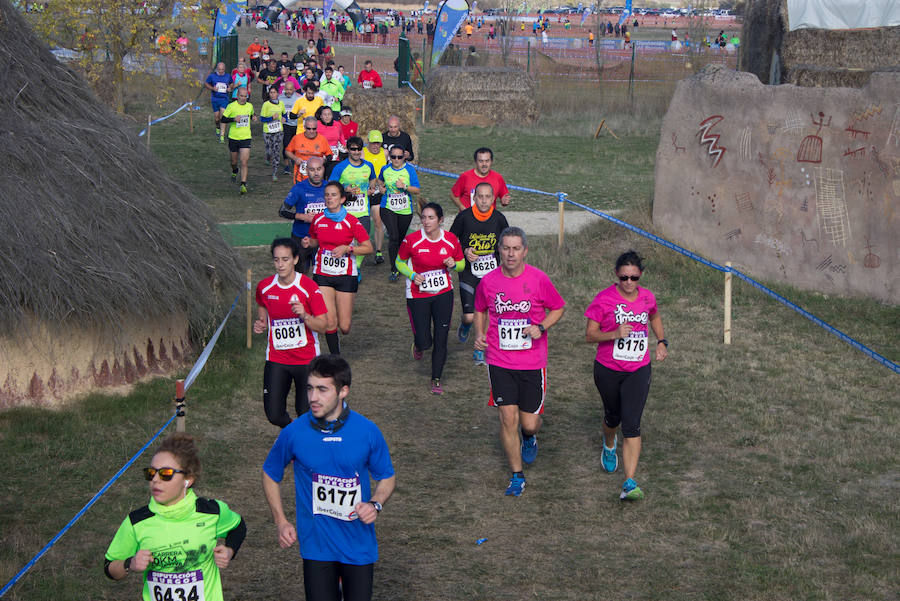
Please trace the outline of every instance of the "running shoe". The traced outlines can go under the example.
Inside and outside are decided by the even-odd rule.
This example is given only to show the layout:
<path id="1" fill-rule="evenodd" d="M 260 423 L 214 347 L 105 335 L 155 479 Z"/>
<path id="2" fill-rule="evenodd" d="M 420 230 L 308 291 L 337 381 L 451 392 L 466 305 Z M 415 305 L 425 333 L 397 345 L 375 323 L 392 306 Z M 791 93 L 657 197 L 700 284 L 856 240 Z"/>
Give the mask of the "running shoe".
<path id="1" fill-rule="evenodd" d="M 483 350 L 474 350 L 473 353 L 473 359 L 475 366 L 486 366 L 485 353 Z"/>
<path id="2" fill-rule="evenodd" d="M 435 395 L 439 395 L 443 394 L 443 389 L 441 385 L 440 379 L 432 379 L 431 384 L 431 392 Z"/>
<path id="3" fill-rule="evenodd" d="M 644 493 L 633 479 L 629 478 L 624 482 L 622 492 L 620 495 L 620 500 L 640 500 L 644 498 Z"/>
<path id="4" fill-rule="evenodd" d="M 240 187 L 240 194 L 243 195 L 247 194 L 248 190 L 246 184 L 244 184 L 242 183 Z"/>
<path id="5" fill-rule="evenodd" d="M 457 335 L 458 339 L 461 343 L 465 343 L 468 339 L 469 333 L 471 326 L 471 324 L 466 324 L 461 322 L 458 328 Z"/>
<path id="6" fill-rule="evenodd" d="M 224 143 L 225 140 L 223 135 L 219 135 L 218 137 L 219 139 L 219 143 Z"/>
<path id="7" fill-rule="evenodd" d="M 614 438 L 614 443 L 612 448 L 607 448 L 604 440 L 601 460 L 603 468 L 607 473 L 614 473 L 617 469 L 618 463 L 617 452 L 616 454 L 617 443 Z"/>
<path id="8" fill-rule="evenodd" d="M 376 251 L 374 261 L 376 265 L 384 263 L 384 260 L 383 255 L 381 251 Z"/>
<path id="9" fill-rule="evenodd" d="M 291 172 L 290 167 L 286 166 L 283 169 L 283 173 L 286 174 L 291 174 Z"/>
<path id="10" fill-rule="evenodd" d="M 505 492 L 505 496 L 514 496 L 519 497 L 523 492 L 526 482 L 524 474 L 518 473 L 514 473 L 510 479 L 508 486 Z"/>
<path id="11" fill-rule="evenodd" d="M 237 183 L 237 174 L 236 172 L 232 172 L 231 175 L 231 182 L 233 183 Z"/>
<path id="12" fill-rule="evenodd" d="M 272 176 L 272 180 L 273 182 L 277 182 L 278 180 L 277 174 L 273 174 Z"/>
<path id="13" fill-rule="evenodd" d="M 394 282 L 398 281 L 399 277 L 399 272 L 391 272 L 389 279 L 390 282 Z"/>
<path id="14" fill-rule="evenodd" d="M 528 465 L 532 464 L 536 459 L 538 452 L 538 445 L 536 435 L 531 436 L 523 439 L 521 446 L 521 454 L 523 462 Z"/>
<path id="15" fill-rule="evenodd" d="M 411 348 L 412 358 L 416 361 L 420 361 L 423 357 L 423 352 L 416 347 L 415 342 L 413 342 Z"/>

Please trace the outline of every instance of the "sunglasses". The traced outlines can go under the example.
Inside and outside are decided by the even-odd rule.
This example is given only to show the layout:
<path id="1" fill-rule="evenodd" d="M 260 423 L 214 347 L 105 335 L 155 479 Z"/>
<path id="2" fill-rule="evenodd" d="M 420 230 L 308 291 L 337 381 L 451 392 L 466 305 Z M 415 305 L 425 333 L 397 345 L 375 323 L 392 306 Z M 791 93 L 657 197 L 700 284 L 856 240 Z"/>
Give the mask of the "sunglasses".
<path id="1" fill-rule="evenodd" d="M 305 130 L 310 131 L 317 131 L 317 127 L 304 127 Z"/>
<path id="2" fill-rule="evenodd" d="M 390 155 L 390 158 L 393 159 L 400 159 L 404 158 L 404 155 Z"/>
<path id="3" fill-rule="evenodd" d="M 151 481 L 158 474 L 161 481 L 171 481 L 176 473 L 188 473 L 183 470 L 167 467 L 157 469 L 155 468 L 149 467 L 143 469 L 146 480 Z"/>
<path id="4" fill-rule="evenodd" d="M 636 282 L 640 279 L 641 275 L 631 275 L 633 276 L 621 275 L 623 276 L 618 276 L 618 279 L 623 282 L 628 281 L 629 279 L 634 282 Z"/>
<path id="5" fill-rule="evenodd" d="M 351 151 L 362 151 L 362 148 L 360 147 L 348 147 L 348 150 Z"/>

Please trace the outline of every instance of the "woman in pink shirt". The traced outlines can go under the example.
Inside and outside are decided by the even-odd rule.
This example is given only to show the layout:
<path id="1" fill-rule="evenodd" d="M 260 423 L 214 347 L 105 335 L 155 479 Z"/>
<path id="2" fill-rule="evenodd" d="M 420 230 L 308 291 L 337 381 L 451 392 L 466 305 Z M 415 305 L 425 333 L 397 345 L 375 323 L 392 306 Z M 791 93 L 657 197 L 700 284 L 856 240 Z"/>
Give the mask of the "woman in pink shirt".
<path id="1" fill-rule="evenodd" d="M 617 470 L 616 431 L 621 426 L 623 438 L 623 457 L 625 480 L 620 498 L 624 500 L 640 500 L 645 495 L 634 479 L 641 448 L 640 421 L 649 391 L 651 376 L 648 329 L 652 329 L 657 341 L 655 355 L 656 361 L 663 361 L 667 356 L 668 345 L 654 294 L 637 284 L 643 272 L 642 258 L 632 250 L 619 256 L 615 265 L 615 272 L 618 282 L 600 291 L 585 311 L 587 319 L 586 342 L 598 344 L 594 367 L 594 380 L 604 406 L 604 446 L 602 454 L 602 464 L 605 471 L 612 473 Z"/>
<path id="2" fill-rule="evenodd" d="M 331 148 L 332 154 L 331 160 L 326 163 L 325 179 L 327 180 L 334 166 L 340 159 L 340 154 L 345 152 L 346 139 L 343 132 L 340 122 L 335 120 L 332 109 L 327 106 L 321 106 L 316 111 L 315 116 L 319 122 L 318 133 L 326 138 Z"/>

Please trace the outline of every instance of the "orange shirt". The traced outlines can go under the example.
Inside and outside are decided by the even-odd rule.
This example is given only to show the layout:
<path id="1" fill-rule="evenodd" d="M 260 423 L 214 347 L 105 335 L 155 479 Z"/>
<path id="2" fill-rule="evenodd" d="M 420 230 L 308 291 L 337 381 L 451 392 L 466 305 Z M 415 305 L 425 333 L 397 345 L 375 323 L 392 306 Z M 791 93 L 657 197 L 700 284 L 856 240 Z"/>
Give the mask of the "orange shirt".
<path id="1" fill-rule="evenodd" d="M 256 43 L 251 43 L 246 50 L 246 54 L 252 58 L 259 58 L 260 54 L 262 48 L 260 44 Z"/>
<path id="2" fill-rule="evenodd" d="M 296 183 L 306 179 L 305 161 L 312 156 L 326 157 L 331 155 L 332 151 L 328 141 L 322 134 L 317 134 L 316 138 L 310 139 L 305 136 L 302 132 L 298 131 L 298 134 L 293 137 L 284 151 L 292 153 L 303 161 L 302 165 L 294 164 L 294 182 Z"/>

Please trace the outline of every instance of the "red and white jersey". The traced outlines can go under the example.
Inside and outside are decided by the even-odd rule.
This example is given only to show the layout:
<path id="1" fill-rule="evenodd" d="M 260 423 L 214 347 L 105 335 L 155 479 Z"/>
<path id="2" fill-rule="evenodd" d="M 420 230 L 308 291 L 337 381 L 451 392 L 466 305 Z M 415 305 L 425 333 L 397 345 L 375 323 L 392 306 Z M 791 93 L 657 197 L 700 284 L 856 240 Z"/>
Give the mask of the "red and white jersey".
<path id="1" fill-rule="evenodd" d="M 256 303 L 267 310 L 268 318 L 268 343 L 265 360 L 288 365 L 306 365 L 320 353 L 318 337 L 292 310 L 291 303 L 299 300 L 306 313 L 317 316 L 327 313 L 327 308 L 322 294 L 317 284 L 310 278 L 299 273 L 295 273 L 295 280 L 288 286 L 284 286 L 279 283 L 277 274 L 264 279 L 258 285 L 256 291 Z"/>
<path id="2" fill-rule="evenodd" d="M 456 261 L 461 261 L 464 257 L 462 248 L 456 236 L 449 232 L 442 230 L 440 238 L 436 240 L 429 239 L 422 228 L 406 236 L 400 245 L 398 256 L 401 260 L 407 261 L 414 272 L 426 278 L 421 286 L 407 279 L 406 286 L 406 298 L 423 298 L 438 295 L 453 289 L 452 282 L 449 271 L 444 264 L 447 257 L 451 257 Z"/>
<path id="3" fill-rule="evenodd" d="M 358 274 L 356 262 L 354 256 L 349 254 L 339 257 L 334 256 L 331 251 L 338 246 L 350 244 L 355 240 L 360 243 L 369 240 L 369 235 L 356 217 L 349 214 L 340 222 L 336 222 L 328 217 L 324 212 L 316 216 L 310 225 L 309 236 L 318 240 L 319 247 L 316 256 L 315 274 L 326 276 L 338 276 L 349 275 L 354 276 Z"/>

